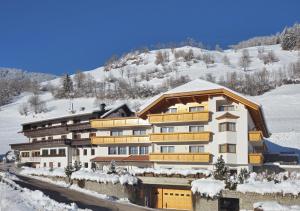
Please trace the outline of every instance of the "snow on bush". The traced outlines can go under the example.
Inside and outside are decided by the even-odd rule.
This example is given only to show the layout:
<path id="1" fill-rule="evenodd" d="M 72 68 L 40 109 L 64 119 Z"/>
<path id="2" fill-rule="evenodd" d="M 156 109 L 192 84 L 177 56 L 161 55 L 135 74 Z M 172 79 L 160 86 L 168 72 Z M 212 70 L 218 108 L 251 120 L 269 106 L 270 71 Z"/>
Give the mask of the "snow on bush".
<path id="1" fill-rule="evenodd" d="M 194 194 L 197 193 L 198 193 L 202 196 L 208 197 L 211 198 L 217 197 L 220 193 L 221 191 L 225 189 L 225 185 L 224 181 L 218 180 L 216 180 L 212 178 L 205 178 L 207 179 L 201 178 L 203 179 L 194 180 L 191 184 L 192 188 L 191 189 Z"/>
<path id="2" fill-rule="evenodd" d="M 110 183 L 114 184 L 119 183 L 123 185 L 126 184 L 133 185 L 138 183 L 138 179 L 134 176 L 130 175 L 120 175 L 120 176 L 116 174 L 108 174 L 102 171 L 93 171 L 89 169 L 82 169 L 80 170 L 75 172 L 71 175 L 71 179 L 82 180 L 86 180 L 95 181 L 101 183 Z M 47 168 L 35 168 L 23 167 L 21 174 L 28 175 L 40 176 L 59 177 L 66 177 L 65 173 L 63 168 L 55 168 L 51 169 Z"/>
<path id="3" fill-rule="evenodd" d="M 64 177 L 66 176 L 63 168 L 52 168 L 54 169 L 46 168 L 38 168 L 22 167 L 21 174 L 28 175 L 42 176 L 59 177 Z"/>
<path id="4" fill-rule="evenodd" d="M 95 172 L 87 170 L 83 170 L 83 169 L 73 173 L 71 177 L 73 179 L 82 180 L 86 180 L 95 181 L 101 183 L 106 183 L 110 182 L 114 184 L 118 183 L 119 181 L 119 176 L 115 174 L 107 174 L 100 171 L 95 171 Z"/>
<path id="5" fill-rule="evenodd" d="M 271 181 L 268 181 L 268 178 L 267 178 L 261 174 L 251 173 L 250 178 L 243 184 L 238 184 L 237 187 L 237 191 L 243 192 L 244 193 L 249 192 L 253 192 L 261 194 L 272 193 L 280 193 L 284 195 L 286 194 L 299 195 L 300 193 L 300 182 L 299 178 L 297 174 L 293 174 L 289 175 L 288 173 L 283 173 L 276 175 L 273 176 Z"/>
<path id="6" fill-rule="evenodd" d="M 265 211 L 294 211 L 298 211 L 300 210 L 300 206 L 296 205 L 290 206 L 284 206 L 279 204 L 278 202 L 274 201 L 264 201 L 262 202 L 257 202 L 253 204 L 253 208 L 255 209 L 259 209 Z"/>
<path id="7" fill-rule="evenodd" d="M 206 176 L 209 176 L 213 173 L 209 170 L 203 169 L 175 169 L 157 168 L 137 168 L 129 171 L 131 174 L 136 175 L 147 173 L 159 174 L 174 175 L 176 174 L 184 176 L 191 175 L 202 174 Z"/>

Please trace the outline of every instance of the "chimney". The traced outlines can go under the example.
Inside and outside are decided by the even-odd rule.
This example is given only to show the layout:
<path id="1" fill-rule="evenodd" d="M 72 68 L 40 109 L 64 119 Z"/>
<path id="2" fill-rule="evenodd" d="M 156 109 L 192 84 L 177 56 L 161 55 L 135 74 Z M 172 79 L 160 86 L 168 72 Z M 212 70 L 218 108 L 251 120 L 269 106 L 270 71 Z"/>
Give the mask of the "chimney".
<path id="1" fill-rule="evenodd" d="M 100 111 L 103 112 L 105 111 L 106 104 L 105 103 L 101 103 L 100 106 Z"/>

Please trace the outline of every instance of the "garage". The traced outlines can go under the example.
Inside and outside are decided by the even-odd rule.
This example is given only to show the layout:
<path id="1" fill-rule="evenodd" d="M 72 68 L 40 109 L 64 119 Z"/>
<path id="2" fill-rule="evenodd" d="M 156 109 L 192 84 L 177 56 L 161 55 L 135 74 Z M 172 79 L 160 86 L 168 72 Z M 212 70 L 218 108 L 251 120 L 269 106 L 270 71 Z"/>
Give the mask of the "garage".
<path id="1" fill-rule="evenodd" d="M 155 192 L 156 196 L 156 208 L 167 209 L 190 210 L 192 210 L 192 195 L 191 190 L 175 189 L 161 188 L 157 188 Z"/>

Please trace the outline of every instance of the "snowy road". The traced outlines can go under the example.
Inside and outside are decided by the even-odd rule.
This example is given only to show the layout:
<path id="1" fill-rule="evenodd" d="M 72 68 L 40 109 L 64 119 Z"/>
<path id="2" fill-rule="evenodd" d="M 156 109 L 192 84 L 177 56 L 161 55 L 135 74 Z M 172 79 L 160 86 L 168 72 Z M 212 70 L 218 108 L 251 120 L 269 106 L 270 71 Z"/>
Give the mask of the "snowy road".
<path id="1" fill-rule="evenodd" d="M 154 210 L 152 209 L 143 207 L 127 203 L 121 203 L 113 201 L 106 200 L 91 196 L 77 191 L 62 187 L 35 179 L 27 177 L 20 175 L 16 175 L 20 180 L 14 182 L 24 188 L 27 188 L 31 190 L 39 190 L 52 199 L 58 202 L 69 204 L 74 202 L 80 208 L 84 209 L 88 209 L 98 211 L 128 211 L 126 210 L 135 211 L 141 211 Z"/>

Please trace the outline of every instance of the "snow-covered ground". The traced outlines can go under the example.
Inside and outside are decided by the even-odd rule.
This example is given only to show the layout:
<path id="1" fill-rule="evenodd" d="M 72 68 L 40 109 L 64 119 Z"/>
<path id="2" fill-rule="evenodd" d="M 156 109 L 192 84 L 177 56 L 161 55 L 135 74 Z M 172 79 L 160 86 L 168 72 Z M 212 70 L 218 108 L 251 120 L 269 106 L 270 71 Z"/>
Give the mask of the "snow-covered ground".
<path id="1" fill-rule="evenodd" d="M 287 206 L 282 205 L 275 201 L 265 201 L 261 202 L 257 202 L 253 204 L 253 208 L 255 209 L 256 208 L 265 211 L 298 211 L 300 210 L 300 206 L 297 205 Z"/>
<path id="2" fill-rule="evenodd" d="M 268 126 L 273 135 L 271 136 L 270 141 L 276 144 L 273 148 L 278 151 L 291 150 L 286 148 L 278 147 L 278 144 L 285 147 L 300 149 L 300 85 L 286 85 L 271 91 L 261 96 L 253 97 L 252 99 L 262 104 L 265 111 Z M 30 95 L 29 93 L 24 93 L 15 99 L 13 103 L 0 107 L 0 154 L 4 153 L 10 149 L 9 144 L 14 143 L 20 143 L 28 140 L 18 131 L 21 131 L 21 123 L 62 116 L 70 115 L 70 100 L 63 99 L 55 100 L 48 91 L 42 95 L 42 99 L 47 103 L 48 112 L 36 115 L 31 114 L 26 117 L 20 115 L 18 111 L 21 104 L 27 101 Z M 162 84 L 163 80 L 172 76 L 186 75 L 193 79 L 204 76 L 209 72 L 217 79 L 222 76 L 226 76 L 227 72 L 244 72 L 238 64 L 238 60 L 241 55 L 242 49 L 237 51 L 230 49 L 222 52 L 216 51 L 210 51 L 197 48 L 187 47 L 183 47 L 174 50 L 177 51 L 183 50 L 186 52 L 193 48 L 195 56 L 209 53 L 214 56 L 215 63 L 210 65 L 208 69 L 206 65 L 201 59 L 197 62 L 186 62 L 181 59 L 175 59 L 174 54 L 171 49 L 165 49 L 161 51 L 169 52 L 169 61 L 166 66 L 175 65 L 177 70 L 165 73 L 160 77 L 151 76 L 149 81 L 143 80 L 139 83 L 150 84 L 154 86 Z M 264 47 L 266 53 L 272 50 L 279 59 L 278 62 L 265 65 L 257 56 L 259 47 L 254 47 L 248 48 L 252 61 L 249 68 L 249 73 L 259 71 L 264 67 L 272 73 L 280 70 L 286 72 L 289 64 L 296 61 L 299 57 L 299 51 L 283 51 L 279 45 L 265 46 Z M 127 59 L 125 69 L 131 69 L 131 77 L 135 76 L 139 73 L 143 72 L 147 74 L 157 67 L 161 72 L 164 67 L 155 64 L 156 51 L 151 51 L 148 53 L 136 54 L 133 59 Z M 98 109 L 94 102 L 95 98 L 79 98 L 73 100 L 74 109 L 76 110 L 76 114 L 89 112 Z M 111 76 L 117 77 L 121 77 L 121 73 L 120 68 L 113 69 L 109 72 L 105 72 L 103 67 L 85 72 L 92 75 L 99 81 Z M 116 104 L 125 102 L 131 105 L 142 104 L 148 99 L 140 99 L 136 100 L 128 99 L 127 101 L 111 102 L 107 104 Z M 223 64 L 222 60 L 225 55 L 229 58 L 231 64 L 227 65 Z M 47 83 L 57 85 L 60 79 L 55 79 Z M 85 111 L 80 111 L 81 106 L 85 108 Z M 135 63 L 139 60 L 142 62 Z"/>
<path id="3" fill-rule="evenodd" d="M 104 172 L 99 170 L 97 171 L 93 171 L 90 169 L 81 169 L 81 170 L 74 172 L 71 177 L 72 179 L 85 180 L 95 181 L 101 183 L 110 183 L 117 184 L 115 183 L 134 185 L 138 183 L 138 179 L 134 176 L 128 174 L 120 175 L 120 176 L 116 174 L 108 174 Z M 47 168 L 35 168 L 23 167 L 23 168 L 20 173 L 26 175 L 42 176 L 57 177 L 66 177 L 65 172 L 64 174 L 64 169 L 60 168 L 55 168 L 51 169 Z"/>
<path id="4" fill-rule="evenodd" d="M 9 210 L 14 211 L 30 211 L 34 210 L 55 211 L 72 211 L 81 210 L 73 203 L 69 205 L 63 203 L 59 203 L 51 199 L 45 195 L 41 191 L 35 190 L 37 191 L 32 191 L 21 187 L 16 184 L 11 180 L 9 178 L 5 178 L 6 182 L 10 183 L 11 185 L 4 183 L 0 182 L 0 210 L 7 211 Z M 4 176 L 3 174 L 0 176 Z"/>

